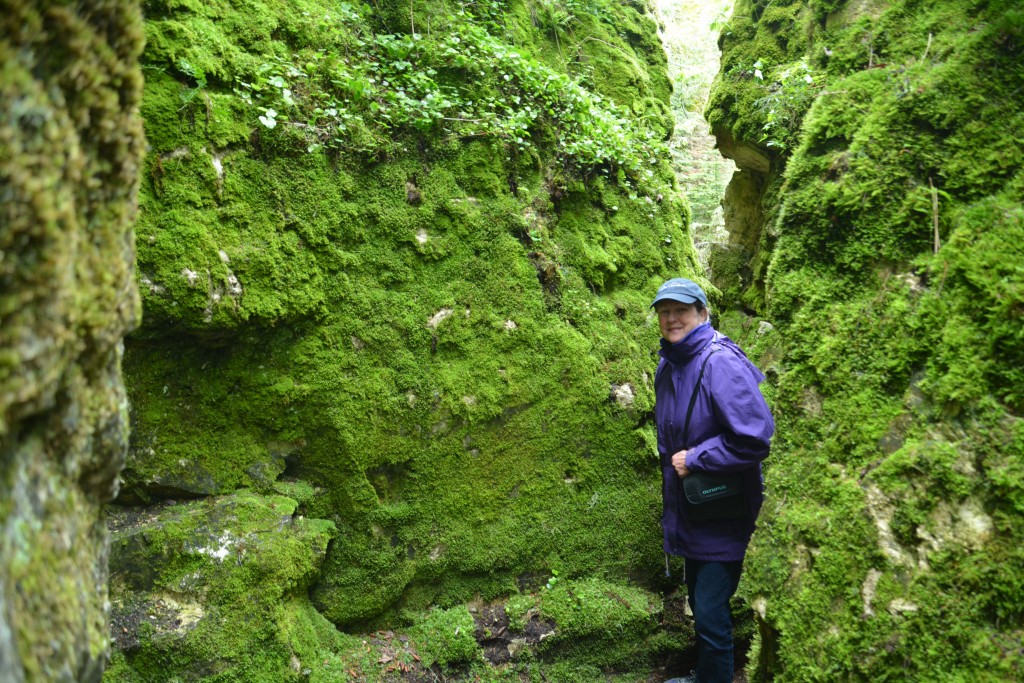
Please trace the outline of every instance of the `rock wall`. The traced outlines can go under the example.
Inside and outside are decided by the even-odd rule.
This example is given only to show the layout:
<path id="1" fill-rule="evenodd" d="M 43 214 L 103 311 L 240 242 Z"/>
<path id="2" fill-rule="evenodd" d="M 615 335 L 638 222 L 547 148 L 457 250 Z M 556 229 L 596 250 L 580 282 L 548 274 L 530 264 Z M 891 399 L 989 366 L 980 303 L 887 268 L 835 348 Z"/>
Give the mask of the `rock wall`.
<path id="1" fill-rule="evenodd" d="M 1024 173 L 1024 106 L 1024 12 L 1013 2 L 758 2 L 739 2 L 722 40 L 723 65 L 707 111 L 724 152 L 732 154 L 748 178 L 726 195 L 759 206 L 738 211 L 737 241 L 748 246 L 750 280 L 733 299 L 776 326 L 754 335 L 752 318 L 730 313 L 727 324 L 767 367 L 779 429 L 766 477 L 770 493 L 750 557 L 743 592 L 759 613 L 760 636 L 750 673 L 756 680 L 1020 680 L 1024 597 L 1021 513 L 1024 509 L 1024 424 L 1020 419 L 1024 313 Z"/>
<path id="2" fill-rule="evenodd" d="M 100 506 L 115 496 L 127 445 L 127 403 L 121 376 L 122 336 L 138 324 L 139 300 L 134 277 L 133 224 L 136 212 L 137 177 L 144 146 L 138 107 L 142 84 L 137 60 L 142 47 L 141 18 L 136 3 L 112 1 L 81 4 L 14 1 L 0 5 L 0 290 L 0 681 L 99 681 L 108 651 L 107 535 Z"/>
<path id="3" fill-rule="evenodd" d="M 132 440 L 118 509 L 114 543 L 112 589 L 119 644 L 109 680 L 130 680 L 164 670 L 188 679 L 219 675 L 270 681 L 332 676 L 345 664 L 381 678 L 395 653 L 368 656 L 351 634 L 410 627 L 436 606 L 464 641 L 467 600 L 478 606 L 548 585 L 600 575 L 612 587 L 635 580 L 652 589 L 663 572 L 657 463 L 649 419 L 658 331 L 647 304 L 661 280 L 697 271 L 685 200 L 679 196 L 663 145 L 672 128 L 665 56 L 644 2 L 503 2 L 245 3 L 208 1 L 148 3 L 142 111 L 150 144 L 140 192 L 139 275 L 146 317 L 127 344 L 125 367 L 132 408 Z M 593 679 L 604 668 L 647 667 L 680 640 L 649 638 L 655 624 L 644 599 L 627 625 L 608 618 L 608 628 L 640 633 L 636 643 L 579 654 L 574 676 Z M 237 513 L 241 495 L 246 509 L 278 507 L 284 520 L 277 533 Z M 273 533 L 288 534 L 307 573 L 295 578 L 277 554 L 290 545 Z M 464 663 L 478 652 L 461 640 L 435 661 Z M 139 566 L 160 568 L 136 582 Z M 613 631 L 587 636 L 607 645 Z"/>

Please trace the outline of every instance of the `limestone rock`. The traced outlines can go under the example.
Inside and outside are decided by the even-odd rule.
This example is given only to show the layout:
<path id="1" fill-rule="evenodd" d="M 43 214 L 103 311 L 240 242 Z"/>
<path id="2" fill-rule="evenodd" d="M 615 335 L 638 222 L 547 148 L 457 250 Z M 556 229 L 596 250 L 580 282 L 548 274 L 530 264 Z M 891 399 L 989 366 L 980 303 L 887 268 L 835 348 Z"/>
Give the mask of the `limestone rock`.
<path id="1" fill-rule="evenodd" d="M 313 609 L 305 592 L 316 576 L 329 540 L 337 533 L 333 522 L 298 516 L 296 501 L 288 497 L 240 491 L 232 495 L 200 501 L 144 507 L 110 506 L 111 547 L 110 571 L 113 631 L 115 646 L 113 680 L 132 680 L 134 675 L 146 675 L 155 662 L 162 676 L 196 680 L 237 666 L 236 657 L 256 661 L 256 654 L 269 648 L 297 654 L 302 661 L 315 658 L 315 652 L 303 649 L 299 634 L 312 628 L 334 631 Z M 267 680 L 284 680 L 292 657 L 281 657 L 277 660 L 252 664 L 247 671 L 266 670 Z"/>

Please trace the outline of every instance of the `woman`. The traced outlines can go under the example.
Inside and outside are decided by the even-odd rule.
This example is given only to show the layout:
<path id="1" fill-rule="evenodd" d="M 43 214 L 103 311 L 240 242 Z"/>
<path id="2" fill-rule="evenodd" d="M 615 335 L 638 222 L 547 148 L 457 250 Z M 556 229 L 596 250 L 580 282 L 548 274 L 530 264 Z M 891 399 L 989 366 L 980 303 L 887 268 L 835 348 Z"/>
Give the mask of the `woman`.
<path id="1" fill-rule="evenodd" d="M 698 663 L 696 671 L 686 678 L 672 680 L 667 683 L 731 683 L 733 676 L 733 643 L 729 601 L 738 586 L 744 556 L 764 497 L 760 463 L 768 454 L 775 423 L 757 385 L 765 378 L 736 344 L 710 326 L 706 294 L 693 281 L 679 277 L 662 284 L 651 306 L 657 310 L 662 337 L 659 367 L 656 376 L 656 419 L 663 478 L 663 527 L 665 552 L 685 558 L 685 580 L 697 637 Z M 692 475 L 694 484 L 702 474 L 725 478 L 703 487 L 704 494 L 719 484 L 737 492 L 724 504 L 727 509 L 708 518 L 706 503 L 694 506 L 685 500 L 684 480 Z"/>

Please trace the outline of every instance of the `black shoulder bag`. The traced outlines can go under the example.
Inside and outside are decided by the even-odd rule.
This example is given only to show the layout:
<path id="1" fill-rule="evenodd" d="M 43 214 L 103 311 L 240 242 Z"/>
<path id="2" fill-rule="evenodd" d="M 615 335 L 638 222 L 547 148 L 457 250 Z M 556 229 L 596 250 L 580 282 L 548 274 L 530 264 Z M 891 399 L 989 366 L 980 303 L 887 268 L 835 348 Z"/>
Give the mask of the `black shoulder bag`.
<path id="1" fill-rule="evenodd" d="M 684 498 L 685 516 L 691 521 L 705 521 L 735 519 L 745 516 L 746 508 L 741 476 L 737 475 L 717 475 L 704 472 L 692 471 L 689 475 L 682 479 Z M 688 429 L 706 366 L 710 357 L 716 350 L 712 350 L 703 361 L 688 407 L 683 428 L 683 445 L 688 444 Z"/>

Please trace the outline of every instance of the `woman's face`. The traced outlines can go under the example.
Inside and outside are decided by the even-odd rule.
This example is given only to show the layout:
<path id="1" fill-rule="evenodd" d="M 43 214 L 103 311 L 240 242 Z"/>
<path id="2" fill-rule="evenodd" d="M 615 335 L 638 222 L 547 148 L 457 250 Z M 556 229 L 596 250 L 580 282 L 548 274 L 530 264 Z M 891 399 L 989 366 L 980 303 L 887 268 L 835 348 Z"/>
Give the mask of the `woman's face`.
<path id="1" fill-rule="evenodd" d="M 692 303 L 688 304 L 667 299 L 657 303 L 656 309 L 658 314 L 661 333 L 664 339 L 673 345 L 682 340 L 688 333 L 706 320 L 706 309 L 698 313 L 696 306 Z"/>

